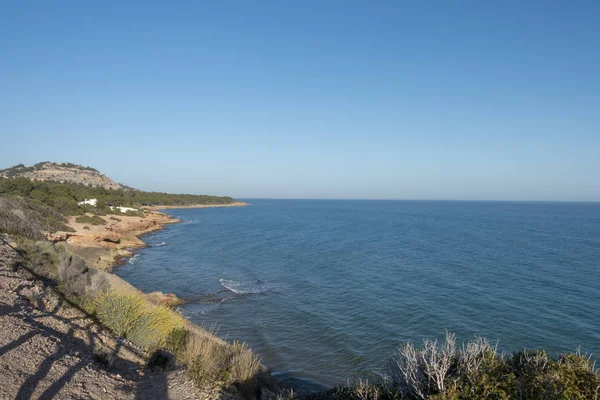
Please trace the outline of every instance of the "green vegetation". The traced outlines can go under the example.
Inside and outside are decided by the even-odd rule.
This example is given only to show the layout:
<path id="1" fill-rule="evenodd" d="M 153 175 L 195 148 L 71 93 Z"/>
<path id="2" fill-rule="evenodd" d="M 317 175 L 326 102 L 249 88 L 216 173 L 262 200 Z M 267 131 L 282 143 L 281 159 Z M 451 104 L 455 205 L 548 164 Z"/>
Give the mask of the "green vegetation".
<path id="1" fill-rule="evenodd" d="M 75 221 L 79 223 L 84 223 L 94 225 L 106 225 L 107 221 L 96 215 L 91 216 L 85 215 L 77 217 L 76 217 Z"/>
<path id="2" fill-rule="evenodd" d="M 39 275 L 54 280 L 58 278 L 58 269 L 66 250 L 62 247 L 53 245 L 51 242 L 44 240 L 32 240 L 21 236 L 17 238 L 17 246 L 27 263 L 29 269 Z"/>
<path id="3" fill-rule="evenodd" d="M 88 166 L 83 166 L 67 162 L 68 163 L 64 163 L 58 164 L 63 167 L 71 168 L 88 171 L 97 172 L 99 173 L 99 171 L 95 169 Z M 40 165 L 40 168 L 44 163 L 44 162 L 34 165 L 36 166 Z"/>
<path id="4" fill-rule="evenodd" d="M 406 343 L 400 346 L 391 363 L 387 376 L 371 383 L 361 380 L 356 383 L 321 393 L 305 396 L 305 400 L 330 399 L 378 399 L 437 400 L 518 399 L 551 400 L 575 399 L 584 400 L 600 398 L 600 374 L 589 357 L 578 353 L 563 354 L 554 359 L 543 350 L 533 350 L 517 352 L 507 356 L 498 353 L 496 346 L 491 346 L 485 338 L 478 338 L 463 345 L 460 349 L 456 348 L 454 334 L 447 334 L 445 341 L 440 344 L 435 340 L 425 340 L 422 348 L 417 348 L 411 343 Z M 298 398 L 289 395 L 287 399 Z"/>
<path id="5" fill-rule="evenodd" d="M 130 340 L 147 349 L 164 345 L 171 331 L 183 328 L 186 320 L 179 314 L 164 306 L 153 305 L 145 300 L 141 294 L 133 291 L 108 291 L 100 294 L 93 299 L 93 312 L 101 323 L 117 334 Z"/>
<path id="6" fill-rule="evenodd" d="M 22 198 L 14 196 L 0 196 L 0 233 L 5 233 L 30 239 L 40 240 L 44 238 L 43 231 L 53 232 L 60 231 L 73 231 L 73 229 L 66 225 L 67 221 L 65 217 L 53 209 L 36 200 Z"/>
<path id="7" fill-rule="evenodd" d="M 83 184 L 63 183 L 51 181 L 34 181 L 21 177 L 14 178 L 0 178 L 0 195 L 14 195 L 34 200 L 51 208 L 64 215 L 82 215 L 85 211 L 119 215 L 120 211 L 111 211 L 110 206 L 120 206 L 138 208 L 145 206 L 167 205 L 228 204 L 235 202 L 233 198 L 206 195 L 172 194 L 156 192 L 148 192 L 130 189 L 108 189 L 100 187 L 89 187 Z M 80 206 L 76 203 L 93 198 L 98 200 L 97 207 L 89 206 Z"/>
<path id="8" fill-rule="evenodd" d="M 33 166 L 27 167 L 23 164 L 18 164 L 12 167 L 0 170 L 0 174 L 5 174 L 9 177 L 14 177 L 20 174 L 29 172 L 42 170 L 44 165 L 50 161 L 44 161 L 34 164 Z M 86 167 L 78 165 L 71 163 L 60 163 L 55 165 L 63 167 L 75 169 L 96 172 L 100 172 L 95 169 L 88 166 Z"/>

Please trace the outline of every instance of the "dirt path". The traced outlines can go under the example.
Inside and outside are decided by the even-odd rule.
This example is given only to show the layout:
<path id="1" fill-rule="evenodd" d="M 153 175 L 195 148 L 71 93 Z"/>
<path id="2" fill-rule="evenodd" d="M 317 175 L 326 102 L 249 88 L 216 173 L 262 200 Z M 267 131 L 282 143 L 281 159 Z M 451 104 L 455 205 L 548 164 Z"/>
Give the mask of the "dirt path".
<path id="1" fill-rule="evenodd" d="M 30 275 L 25 268 L 14 271 L 13 265 L 17 254 L 8 244 L 4 237 L 0 236 L 0 399 L 173 399 L 231 399 L 230 395 L 222 393 L 207 393 L 196 388 L 181 368 L 175 368 L 167 372 L 160 370 L 151 370 L 145 366 L 145 353 L 128 341 L 113 336 L 53 291 L 50 286 Z"/>

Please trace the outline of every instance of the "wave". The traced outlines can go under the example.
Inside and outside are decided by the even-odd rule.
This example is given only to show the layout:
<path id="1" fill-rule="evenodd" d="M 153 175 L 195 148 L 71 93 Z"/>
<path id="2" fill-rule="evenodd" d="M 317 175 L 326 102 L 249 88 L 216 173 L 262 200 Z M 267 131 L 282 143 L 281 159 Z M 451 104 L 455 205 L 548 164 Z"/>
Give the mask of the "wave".
<path id="1" fill-rule="evenodd" d="M 221 279 L 219 281 L 222 286 L 234 293 L 239 294 L 257 294 L 267 292 L 269 289 L 269 285 L 260 281 L 261 280 L 241 282 L 231 280 Z"/>
<path id="2" fill-rule="evenodd" d="M 137 263 L 138 261 L 139 263 L 139 254 L 135 254 L 133 257 L 128 260 L 128 263 L 133 265 Z"/>
<path id="3" fill-rule="evenodd" d="M 152 245 L 152 247 L 161 247 L 167 245 L 167 243 L 163 241 L 164 242 L 157 243 L 159 244 Z"/>
<path id="4" fill-rule="evenodd" d="M 181 312 L 184 317 L 188 318 L 200 315 L 205 315 L 215 310 L 220 306 L 220 302 L 215 303 L 195 303 L 192 308 L 188 307 L 187 309 L 182 309 Z"/>

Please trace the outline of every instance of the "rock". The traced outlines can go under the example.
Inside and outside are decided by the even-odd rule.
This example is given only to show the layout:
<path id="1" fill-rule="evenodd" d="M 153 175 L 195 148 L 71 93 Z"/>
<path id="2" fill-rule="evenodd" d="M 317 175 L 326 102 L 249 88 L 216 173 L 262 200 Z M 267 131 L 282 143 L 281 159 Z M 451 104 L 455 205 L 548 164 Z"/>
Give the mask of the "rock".
<path id="1" fill-rule="evenodd" d="M 58 232 L 54 233 L 49 233 L 45 234 L 46 240 L 53 242 L 51 243 L 56 243 L 60 242 L 65 241 L 71 236 L 69 233 L 65 232 Z"/>
<path id="2" fill-rule="evenodd" d="M 178 298 L 175 294 L 165 294 L 161 292 L 153 292 L 146 295 L 147 299 L 151 302 L 158 305 L 163 305 L 169 307 L 175 307 L 182 304 L 186 304 L 186 301 Z"/>
<path id="3" fill-rule="evenodd" d="M 106 242 L 110 243 L 119 244 L 121 243 L 121 238 L 119 235 L 115 234 L 109 234 L 111 233 L 108 234 L 95 237 L 94 241 L 101 242 Z"/>

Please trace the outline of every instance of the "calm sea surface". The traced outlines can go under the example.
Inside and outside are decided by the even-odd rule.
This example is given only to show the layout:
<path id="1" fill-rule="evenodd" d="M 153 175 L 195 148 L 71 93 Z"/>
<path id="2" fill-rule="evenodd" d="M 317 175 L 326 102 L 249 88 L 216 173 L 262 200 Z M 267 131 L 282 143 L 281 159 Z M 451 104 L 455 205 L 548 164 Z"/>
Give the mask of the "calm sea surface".
<path id="1" fill-rule="evenodd" d="M 455 332 L 460 341 L 479 335 L 497 341 L 502 350 L 543 347 L 554 353 L 580 349 L 600 355 L 600 204 L 584 203 L 435 202 L 431 201 L 354 201 L 250 200 L 252 207 L 172 210 L 167 212 L 185 221 L 144 237 L 149 246 L 118 270 L 118 274 L 142 290 L 170 292 L 192 301 L 180 309 L 193 322 L 219 326 L 219 335 L 248 342 L 281 381 L 309 390 L 345 382 L 350 377 L 382 370 L 397 345 L 402 341 L 443 336 L 445 329 Z"/>

